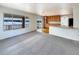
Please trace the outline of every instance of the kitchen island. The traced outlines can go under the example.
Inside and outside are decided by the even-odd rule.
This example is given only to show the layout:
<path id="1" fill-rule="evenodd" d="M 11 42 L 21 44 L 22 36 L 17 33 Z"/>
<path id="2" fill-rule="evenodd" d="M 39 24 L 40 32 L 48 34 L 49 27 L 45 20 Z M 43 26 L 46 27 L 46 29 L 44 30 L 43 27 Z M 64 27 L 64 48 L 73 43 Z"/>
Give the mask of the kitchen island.
<path id="1" fill-rule="evenodd" d="M 54 35 L 61 37 L 64 37 L 65 38 L 74 40 L 79 41 L 79 29 L 77 28 L 69 27 L 58 25 L 60 26 L 54 26 L 50 25 L 49 28 L 49 34 Z"/>

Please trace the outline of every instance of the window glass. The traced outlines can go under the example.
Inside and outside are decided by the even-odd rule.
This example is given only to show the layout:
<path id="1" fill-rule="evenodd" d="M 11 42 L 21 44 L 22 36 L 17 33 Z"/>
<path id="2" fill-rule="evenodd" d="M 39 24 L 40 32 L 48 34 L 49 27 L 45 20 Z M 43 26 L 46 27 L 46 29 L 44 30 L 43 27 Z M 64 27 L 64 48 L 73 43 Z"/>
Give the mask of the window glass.
<path id="1" fill-rule="evenodd" d="M 30 23 L 30 19 L 27 17 L 25 17 L 25 28 L 29 28 Z"/>
<path id="2" fill-rule="evenodd" d="M 29 18 L 27 17 L 16 15 L 8 14 L 4 14 L 4 16 L 3 20 L 4 18 L 3 23 L 4 30 L 12 30 L 24 28 L 28 28 L 29 26 L 29 22 L 30 24 Z"/>

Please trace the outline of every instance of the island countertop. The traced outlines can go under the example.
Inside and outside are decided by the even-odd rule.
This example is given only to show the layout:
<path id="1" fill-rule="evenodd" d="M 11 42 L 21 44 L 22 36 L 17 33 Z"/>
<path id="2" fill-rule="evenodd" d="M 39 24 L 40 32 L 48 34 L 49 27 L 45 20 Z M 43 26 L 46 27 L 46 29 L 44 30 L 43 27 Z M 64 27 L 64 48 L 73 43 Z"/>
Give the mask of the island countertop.
<path id="1" fill-rule="evenodd" d="M 57 27 L 67 29 L 79 29 L 79 28 L 74 27 L 70 26 L 72 27 L 61 25 L 57 24 L 59 25 L 54 25 L 50 24 L 49 27 Z"/>

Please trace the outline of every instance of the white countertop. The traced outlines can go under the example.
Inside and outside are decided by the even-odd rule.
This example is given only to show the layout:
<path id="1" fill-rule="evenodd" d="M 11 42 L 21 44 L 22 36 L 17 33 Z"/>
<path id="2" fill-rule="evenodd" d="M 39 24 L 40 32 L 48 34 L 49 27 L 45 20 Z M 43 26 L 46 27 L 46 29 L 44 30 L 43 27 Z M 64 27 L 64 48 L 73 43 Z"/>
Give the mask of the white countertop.
<path id="1" fill-rule="evenodd" d="M 57 27 L 67 29 L 79 29 L 79 28 L 72 27 L 62 26 L 61 25 L 55 26 L 51 25 L 48 27 Z"/>

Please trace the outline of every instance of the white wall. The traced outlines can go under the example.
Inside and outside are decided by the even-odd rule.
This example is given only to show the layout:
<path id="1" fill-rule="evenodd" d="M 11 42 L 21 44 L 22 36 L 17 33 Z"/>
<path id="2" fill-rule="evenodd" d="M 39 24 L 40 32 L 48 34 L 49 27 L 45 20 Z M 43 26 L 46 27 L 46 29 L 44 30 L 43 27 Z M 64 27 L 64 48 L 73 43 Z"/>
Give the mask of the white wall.
<path id="1" fill-rule="evenodd" d="M 74 27 L 79 28 L 79 5 L 74 5 L 73 7 L 73 11 L 74 23 Z"/>
<path id="2" fill-rule="evenodd" d="M 68 28 L 68 19 L 73 17 L 73 15 L 71 14 L 69 15 L 62 15 L 61 18 L 61 26 L 67 26 Z"/>
<path id="3" fill-rule="evenodd" d="M 61 25 L 64 26 L 68 26 L 68 17 L 66 16 L 61 16 Z"/>
<path id="4" fill-rule="evenodd" d="M 0 40 L 3 39 L 11 37 L 25 33 L 36 30 L 36 17 L 37 15 L 25 12 L 17 10 L 4 7 L 0 6 Z M 6 31 L 3 30 L 3 15 L 4 13 L 8 13 L 12 14 L 21 15 L 29 17 L 31 22 L 29 30 L 26 29 L 28 28 L 18 29 L 14 30 Z"/>

